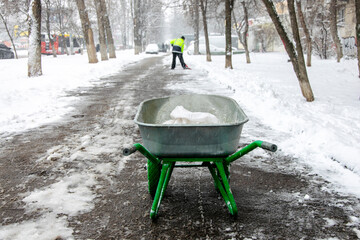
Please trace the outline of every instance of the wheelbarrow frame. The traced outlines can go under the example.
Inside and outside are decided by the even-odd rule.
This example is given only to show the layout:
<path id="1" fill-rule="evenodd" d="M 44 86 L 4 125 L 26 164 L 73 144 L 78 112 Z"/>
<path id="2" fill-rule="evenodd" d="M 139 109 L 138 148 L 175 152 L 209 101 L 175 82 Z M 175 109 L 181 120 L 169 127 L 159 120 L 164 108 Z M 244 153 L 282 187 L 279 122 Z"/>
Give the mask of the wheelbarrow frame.
<path id="1" fill-rule="evenodd" d="M 157 217 L 161 201 L 163 198 L 174 168 L 177 167 L 208 167 L 215 184 L 215 188 L 218 189 L 226 204 L 231 215 L 235 216 L 238 212 L 234 197 L 231 190 L 229 182 L 230 173 L 229 168 L 230 164 L 244 155 L 258 147 L 274 152 L 277 150 L 277 145 L 258 140 L 248 145 L 231 155 L 226 157 L 200 157 L 202 158 L 194 157 L 184 157 L 158 158 L 147 150 L 144 146 L 138 143 L 134 144 L 131 148 L 126 148 L 122 151 L 124 155 L 129 155 L 137 151 L 144 155 L 148 160 L 148 178 L 149 192 L 154 198 L 150 213 L 150 218 L 154 219 Z M 191 164 L 177 165 L 176 162 L 181 162 L 194 163 L 199 162 L 202 164 Z"/>

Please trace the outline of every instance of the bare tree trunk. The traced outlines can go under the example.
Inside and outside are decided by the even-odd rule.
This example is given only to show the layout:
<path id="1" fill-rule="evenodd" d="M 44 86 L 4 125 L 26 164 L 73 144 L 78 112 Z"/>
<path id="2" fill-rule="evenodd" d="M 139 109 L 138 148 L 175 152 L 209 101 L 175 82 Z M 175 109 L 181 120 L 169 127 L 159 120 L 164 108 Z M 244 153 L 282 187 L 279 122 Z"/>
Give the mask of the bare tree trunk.
<path id="1" fill-rule="evenodd" d="M 57 14 L 60 34 L 62 41 L 58 44 L 61 45 L 61 50 L 63 54 L 64 50 L 65 50 L 66 55 L 69 55 L 69 52 L 67 47 L 65 34 L 66 30 L 64 28 L 64 12 L 62 4 L 62 1 L 57 1 L 58 7 L 56 11 L 57 11 Z"/>
<path id="2" fill-rule="evenodd" d="M 356 34 L 356 38 L 358 42 L 357 43 L 357 53 L 358 63 L 359 77 L 360 79 L 360 42 L 359 44 L 360 38 L 360 0 L 355 0 L 356 16 L 356 23 L 355 28 Z"/>
<path id="3" fill-rule="evenodd" d="M 331 0 L 330 3 L 330 29 L 331 35 L 336 47 L 337 61 L 337 62 L 341 62 L 340 61 L 343 56 L 342 48 L 340 40 L 338 35 L 337 22 L 337 0 Z"/>
<path id="4" fill-rule="evenodd" d="M 245 50 L 246 56 L 246 60 L 248 64 L 251 63 L 249 51 L 248 46 L 247 38 L 249 26 L 248 13 L 245 1 L 241 1 L 244 12 L 245 28 L 243 35 L 244 48 Z"/>
<path id="5" fill-rule="evenodd" d="M 199 55 L 199 0 L 194 0 L 194 9 L 195 13 L 194 30 L 195 39 L 194 46 L 194 55 Z"/>
<path id="6" fill-rule="evenodd" d="M 69 51 L 67 47 L 65 34 L 66 33 L 62 32 L 61 33 L 63 39 L 62 44 L 62 49 L 64 49 L 67 56 L 68 55 L 69 56 L 70 55 Z"/>
<path id="7" fill-rule="evenodd" d="M 302 60 L 298 61 L 298 55 L 302 53 L 301 44 L 298 43 L 300 39 L 297 26 L 296 17 L 294 6 L 294 0 L 289 0 L 288 2 L 289 14 L 291 18 L 291 23 L 295 41 L 296 40 L 298 53 L 295 52 L 295 49 L 293 44 L 290 40 L 286 32 L 284 27 L 281 22 L 273 4 L 272 0 L 262 0 L 274 24 L 277 31 L 285 46 L 285 48 L 292 63 L 294 71 L 298 79 L 301 91 L 306 100 L 306 101 L 310 102 L 314 101 L 314 98 L 310 83 L 307 77 L 306 69 L 303 56 L 302 55 Z M 303 66 L 301 66 L 301 61 Z"/>
<path id="8" fill-rule="evenodd" d="M 108 46 L 109 54 L 109 58 L 116 58 L 115 47 L 113 38 L 112 33 L 110 22 L 107 10 L 105 1 L 104 0 L 100 0 L 102 13 L 103 13 L 103 21 L 105 28 L 106 37 Z"/>
<path id="9" fill-rule="evenodd" d="M 310 84 L 307 73 L 301 42 L 298 25 L 296 17 L 296 15 L 294 3 L 295 0 L 288 0 L 288 6 L 292 30 L 294 39 L 296 44 L 296 48 L 297 56 L 298 61 L 297 61 L 299 73 L 298 73 L 300 81 L 301 90 L 303 95 L 307 100 L 308 101 L 313 101 L 314 99 L 313 93 Z"/>
<path id="10" fill-rule="evenodd" d="M 130 1 L 131 5 L 131 11 L 133 20 L 133 24 L 134 30 L 133 28 L 134 40 L 134 54 L 137 55 L 141 52 L 142 52 L 142 42 L 141 31 L 140 26 L 141 28 L 140 15 L 140 0 L 132 0 Z"/>
<path id="11" fill-rule="evenodd" d="M 204 33 L 206 49 L 206 59 L 209 63 L 210 62 L 212 61 L 211 56 L 210 50 L 209 39 L 207 23 L 207 15 L 206 17 L 207 9 L 207 0 L 200 0 L 200 5 L 202 13 L 203 21 Z"/>
<path id="12" fill-rule="evenodd" d="M 137 55 L 142 52 L 142 40 L 141 36 L 139 32 L 140 32 L 140 24 L 138 19 L 134 19 L 134 47 L 135 55 Z"/>
<path id="13" fill-rule="evenodd" d="M 241 2 L 244 10 L 244 25 L 242 24 L 238 24 L 237 21 L 234 10 L 232 14 L 235 25 L 235 30 L 237 34 L 241 44 L 242 44 L 245 50 L 246 56 L 246 61 L 247 63 L 251 63 L 250 58 L 247 41 L 247 35 L 249 26 L 248 23 L 248 14 L 245 2 Z M 242 29 L 245 24 L 245 29 L 242 35 L 241 31 Z"/>
<path id="14" fill-rule="evenodd" d="M 51 36 L 50 21 L 51 12 L 50 11 L 50 0 L 46 0 L 45 2 L 46 10 L 46 25 L 47 33 L 52 49 L 53 57 L 57 58 L 57 55 L 55 47 L 54 40 Z"/>
<path id="15" fill-rule="evenodd" d="M 0 17 L 1 17 L 6 30 L 12 44 L 15 54 L 15 58 L 18 59 L 17 51 L 13 40 L 13 37 L 12 37 L 8 28 L 7 21 L 6 21 L 4 16 L 0 13 Z"/>
<path id="16" fill-rule="evenodd" d="M 85 41 L 86 45 L 89 63 L 97 63 L 98 61 L 97 57 L 96 52 L 93 35 L 93 31 L 92 31 L 90 23 L 86 9 L 84 0 L 76 0 L 76 2 L 78 9 L 82 26 Z"/>
<path id="17" fill-rule="evenodd" d="M 306 40 L 307 59 L 307 64 L 306 64 L 309 68 L 311 65 L 312 47 L 312 41 L 309 30 L 306 24 L 304 15 L 302 10 L 301 1 L 296 0 L 298 1 L 296 1 L 298 15 L 299 17 L 299 21 L 304 32 Z"/>
<path id="18" fill-rule="evenodd" d="M 74 40 L 76 39 L 74 39 L 72 34 L 69 34 L 69 40 L 70 44 L 69 42 L 70 47 L 69 45 L 70 50 L 70 54 L 72 55 L 76 54 L 74 52 Z"/>
<path id="19" fill-rule="evenodd" d="M 242 27 L 243 29 L 243 25 L 242 23 L 238 23 L 238 21 L 234 11 L 233 12 L 232 14 L 233 18 L 235 31 L 237 34 L 239 40 L 242 45 L 244 46 L 245 44 L 243 40 L 243 35 L 241 33 Z"/>
<path id="20" fill-rule="evenodd" d="M 97 18 L 99 34 L 100 53 L 101 57 L 101 61 L 108 60 L 107 51 L 106 39 L 105 34 L 105 30 L 103 18 L 104 14 L 101 7 L 100 2 L 99 0 L 94 0 L 94 4 L 95 4 Z"/>
<path id="21" fill-rule="evenodd" d="M 120 0 L 121 8 L 120 12 L 119 10 L 121 17 L 120 25 L 121 33 L 121 39 L 122 47 L 126 49 L 127 47 L 127 23 L 128 15 L 127 17 L 128 9 L 127 11 L 126 1 L 124 0 Z"/>
<path id="22" fill-rule="evenodd" d="M 28 63 L 28 77 L 34 77 L 42 75 L 41 54 L 41 0 L 31 0 L 29 6 L 30 4 L 29 13 L 29 40 Z"/>
<path id="23" fill-rule="evenodd" d="M 225 68 L 229 68 L 232 69 L 232 53 L 231 34 L 231 17 L 233 2 L 233 0 L 225 0 L 225 39 L 226 43 L 225 50 Z"/>

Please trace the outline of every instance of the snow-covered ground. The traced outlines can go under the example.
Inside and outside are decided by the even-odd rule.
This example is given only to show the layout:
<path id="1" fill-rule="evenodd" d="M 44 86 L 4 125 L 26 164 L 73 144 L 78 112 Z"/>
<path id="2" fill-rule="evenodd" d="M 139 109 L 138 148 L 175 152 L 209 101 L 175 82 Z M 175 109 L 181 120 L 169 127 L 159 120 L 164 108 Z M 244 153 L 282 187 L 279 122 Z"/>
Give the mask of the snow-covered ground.
<path id="1" fill-rule="evenodd" d="M 245 55 L 233 55 L 233 70 L 225 70 L 224 56 L 212 56 L 213 61 L 209 63 L 205 62 L 205 56 L 185 56 L 186 63 L 193 69 L 205 69 L 209 74 L 209 83 L 214 82 L 226 85 L 234 91 L 233 98 L 237 100 L 250 118 L 255 118 L 263 124 L 268 126 L 273 130 L 271 136 L 262 136 L 269 141 L 276 143 L 282 152 L 292 156 L 302 163 L 312 167 L 314 172 L 322 176 L 335 185 L 340 192 L 353 194 L 360 198 L 360 79 L 358 78 L 357 61 L 353 60 L 344 60 L 338 63 L 334 60 L 320 60 L 314 57 L 312 67 L 308 68 L 308 74 L 315 98 L 315 102 L 307 102 L 301 93 L 300 87 L 292 67 L 285 53 L 259 53 L 251 55 L 252 64 L 245 64 Z"/>
<path id="2" fill-rule="evenodd" d="M 322 176 L 334 185 L 336 191 L 360 197 L 360 99 L 360 82 L 357 71 L 357 61 L 347 59 L 338 64 L 333 60 L 323 60 L 313 59 L 313 66 L 307 69 L 315 97 L 315 102 L 308 103 L 302 96 L 299 85 L 292 68 L 285 53 L 258 53 L 251 55 L 252 63 L 246 65 L 244 55 L 233 55 L 233 70 L 224 70 L 224 56 L 212 56 L 212 63 L 205 62 L 205 56 L 185 56 L 185 61 L 194 70 L 187 72 L 195 77 L 198 70 L 208 71 L 208 84 L 216 86 L 220 83 L 232 89 L 234 94 L 230 96 L 237 100 L 250 119 L 255 119 L 270 129 L 271 134 L 262 137 L 268 141 L 276 143 L 283 154 L 290 155 L 301 164 L 311 167 L 313 172 Z M 43 76 L 36 78 L 27 78 L 27 58 L 0 61 L 0 135 L 38 127 L 42 124 L 58 120 L 70 110 L 70 104 L 78 99 L 66 96 L 66 92 L 81 87 L 91 86 L 102 83 L 99 78 L 119 72 L 124 65 L 154 55 L 144 55 L 134 56 L 132 50 L 117 52 L 117 58 L 95 64 L 88 64 L 86 55 L 62 56 L 55 57 L 43 56 Z M 66 217 L 58 217 L 58 210 L 70 216 L 92 209 L 94 196 L 89 189 L 95 182 L 91 174 L 85 175 L 74 173 L 51 185 L 47 188 L 37 190 L 27 194 L 23 200 L 27 205 L 29 213 L 39 208 L 47 209 L 48 213 L 36 220 L 0 227 L 0 238 L 9 239 L 13 236 L 17 239 L 53 239 L 60 234 L 63 238 L 72 239 L 72 229 L 68 228 Z M 73 154 L 69 159 L 74 160 L 88 157 L 103 151 L 112 151 L 115 147 L 106 142 L 106 138 L 111 138 L 112 129 L 108 131 L 99 128 L 97 137 L 85 136 L 80 139 L 79 146 L 88 146 L 90 141 L 96 142 L 88 156 L 82 156 L 80 151 Z M 113 169 L 109 165 L 92 164 L 98 168 L 90 171 L 110 173 Z M 50 157 L 67 150 L 58 145 L 48 151 Z M 68 186 L 76 187 L 72 193 L 67 192 Z M 354 216 L 353 223 L 360 222 L 359 218 Z M 165 59 L 164 63 L 169 64 L 170 56 Z M 194 89 L 194 93 L 201 93 L 201 89 Z M 130 125 L 128 121 L 123 125 Z"/>
<path id="3" fill-rule="evenodd" d="M 252 64 L 245 64 L 245 55 L 233 55 L 233 70 L 224 70 L 224 56 L 212 56 L 212 62 L 207 63 L 204 56 L 185 55 L 186 63 L 194 69 L 201 69 L 209 72 L 209 85 L 211 81 L 229 86 L 235 93 L 233 97 L 240 103 L 248 115 L 255 117 L 273 129 L 274 135 L 266 137 L 277 143 L 282 151 L 308 163 L 333 182 L 343 186 L 342 190 L 360 196 L 360 82 L 357 71 L 357 62 L 353 60 L 344 60 L 338 63 L 333 60 L 319 60 L 313 56 L 313 66 L 308 69 L 309 78 L 315 97 L 315 101 L 310 103 L 306 102 L 300 91 L 300 87 L 286 53 L 259 53 L 251 55 Z M 101 83 L 100 78 L 116 73 L 125 65 L 153 55 L 142 54 L 135 56 L 132 50 L 117 52 L 117 58 L 95 64 L 88 64 L 86 55 L 62 56 L 55 58 L 51 56 L 43 56 L 43 76 L 36 78 L 27 78 L 27 59 L 23 58 L 16 60 L 1 60 L 0 65 L 1 78 L 0 83 L 0 133 L 21 131 L 60 119 L 65 113 L 71 110 L 69 105 L 78 99 L 66 96 L 66 91 Z"/>

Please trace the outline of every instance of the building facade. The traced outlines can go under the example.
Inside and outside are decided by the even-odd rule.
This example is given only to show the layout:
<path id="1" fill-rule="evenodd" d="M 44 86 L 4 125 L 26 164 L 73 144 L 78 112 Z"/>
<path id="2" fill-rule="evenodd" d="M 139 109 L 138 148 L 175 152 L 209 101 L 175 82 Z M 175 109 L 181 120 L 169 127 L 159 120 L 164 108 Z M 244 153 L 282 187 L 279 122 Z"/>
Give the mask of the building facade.
<path id="1" fill-rule="evenodd" d="M 356 34 L 355 29 L 356 21 L 355 4 L 355 0 L 338 0 L 338 29 L 339 35 L 342 41 L 344 55 L 351 56 L 355 56 L 357 52 L 356 45 Z"/>

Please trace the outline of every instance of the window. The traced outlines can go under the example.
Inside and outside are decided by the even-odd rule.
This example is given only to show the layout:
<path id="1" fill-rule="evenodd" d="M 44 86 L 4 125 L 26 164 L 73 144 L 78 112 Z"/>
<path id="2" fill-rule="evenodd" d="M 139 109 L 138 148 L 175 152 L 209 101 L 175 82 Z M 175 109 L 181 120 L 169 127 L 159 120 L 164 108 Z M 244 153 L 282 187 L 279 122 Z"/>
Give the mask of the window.
<path id="1" fill-rule="evenodd" d="M 338 23 L 344 23 L 345 21 L 345 7 L 341 7 L 340 9 L 339 7 L 338 14 Z"/>

